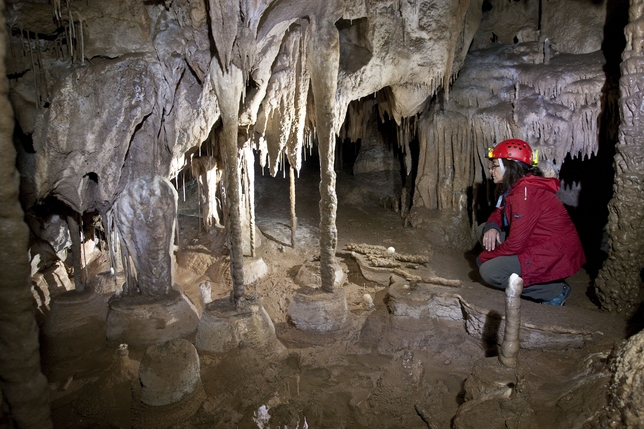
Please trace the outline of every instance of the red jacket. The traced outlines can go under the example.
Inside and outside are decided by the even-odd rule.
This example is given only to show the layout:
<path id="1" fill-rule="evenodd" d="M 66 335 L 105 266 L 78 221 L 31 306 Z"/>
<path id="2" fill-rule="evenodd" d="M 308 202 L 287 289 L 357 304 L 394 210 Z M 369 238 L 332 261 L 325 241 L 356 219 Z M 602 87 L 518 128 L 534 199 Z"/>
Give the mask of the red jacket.
<path id="1" fill-rule="evenodd" d="M 576 273 L 586 261 L 580 240 L 574 225 L 561 201 L 555 195 L 561 185 L 558 179 L 528 175 L 521 178 L 511 188 L 505 198 L 505 206 L 496 209 L 490 216 L 485 227 L 488 231 L 490 226 L 500 230 L 503 223 L 503 210 L 505 212 L 509 228 L 508 238 L 491 252 L 484 250 L 479 257 L 480 261 L 484 262 L 499 256 L 517 255 L 521 265 L 521 275 L 526 286 L 563 279 Z"/>

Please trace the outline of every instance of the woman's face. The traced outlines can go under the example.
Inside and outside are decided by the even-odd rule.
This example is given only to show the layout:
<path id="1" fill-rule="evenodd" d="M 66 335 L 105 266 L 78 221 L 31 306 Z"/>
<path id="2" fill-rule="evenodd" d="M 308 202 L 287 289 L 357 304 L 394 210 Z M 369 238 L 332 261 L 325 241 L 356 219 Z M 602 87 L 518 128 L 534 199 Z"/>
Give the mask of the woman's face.
<path id="1" fill-rule="evenodd" d="M 497 184 L 502 182 L 503 174 L 500 167 L 501 159 L 491 159 L 490 172 L 493 183 Z"/>

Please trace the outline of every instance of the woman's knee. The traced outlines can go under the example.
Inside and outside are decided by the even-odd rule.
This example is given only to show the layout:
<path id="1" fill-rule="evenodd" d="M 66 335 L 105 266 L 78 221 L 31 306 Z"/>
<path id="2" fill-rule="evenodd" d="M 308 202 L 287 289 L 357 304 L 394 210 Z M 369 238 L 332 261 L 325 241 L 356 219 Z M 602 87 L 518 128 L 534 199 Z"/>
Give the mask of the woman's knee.
<path id="1" fill-rule="evenodd" d="M 497 284 L 496 278 L 498 274 L 494 268 L 493 264 L 489 261 L 482 264 L 479 268 L 479 273 L 484 282 L 493 286 L 498 286 L 498 282 Z"/>

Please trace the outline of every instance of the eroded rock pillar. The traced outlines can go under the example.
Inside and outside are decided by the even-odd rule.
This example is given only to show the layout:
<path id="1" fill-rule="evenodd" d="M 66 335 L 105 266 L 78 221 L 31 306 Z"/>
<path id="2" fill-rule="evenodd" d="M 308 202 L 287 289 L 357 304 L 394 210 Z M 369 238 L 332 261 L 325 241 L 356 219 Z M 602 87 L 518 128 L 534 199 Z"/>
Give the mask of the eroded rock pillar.
<path id="1" fill-rule="evenodd" d="M 178 338 L 186 338 L 193 334 L 199 321 L 197 309 L 180 289 L 174 288 L 172 252 L 174 248 L 174 236 L 176 225 L 178 195 L 171 183 L 162 176 L 138 178 L 128 184 L 114 205 L 115 229 L 119 236 L 126 274 L 126 283 L 122 296 L 116 297 L 110 301 L 106 325 L 106 336 L 109 342 L 125 343 L 135 347 L 142 347 Z"/>
<path id="2" fill-rule="evenodd" d="M 227 207 L 228 207 L 227 226 L 231 229 L 229 230 L 231 245 L 231 273 L 233 281 L 233 290 L 235 302 L 244 295 L 243 262 L 242 229 L 241 223 L 240 178 L 238 158 L 238 127 L 239 105 L 244 85 L 243 72 L 233 64 L 229 65 L 227 71 L 221 69 L 215 58 L 211 64 L 213 72 L 212 79 L 217 96 L 223 125 L 222 142 L 224 147 L 227 195 L 229 196 Z"/>
<path id="3" fill-rule="evenodd" d="M 607 228 L 609 236 L 609 256 L 598 275 L 595 285 L 597 295 L 604 309 L 630 316 L 638 309 L 641 280 L 641 271 L 644 266 L 644 138 L 644 113 L 641 106 L 644 105 L 644 91 L 641 84 L 644 71 L 644 0 L 631 0 L 629 12 L 629 23 L 625 28 L 627 44 L 622 57 L 620 85 L 620 117 L 619 138 L 614 159 L 615 171 L 614 195 L 609 204 L 609 219 Z"/>
<path id="4" fill-rule="evenodd" d="M 338 32 L 333 22 L 328 20 L 319 20 L 315 17 L 311 17 L 311 37 L 309 43 L 309 52 L 308 61 L 315 104 L 319 154 L 320 158 L 320 237 L 321 287 L 326 292 L 333 292 L 334 276 L 334 263 L 337 239 L 336 214 L 337 210 L 336 175 L 334 170 L 335 150 L 335 137 L 334 124 L 337 84 L 339 65 L 339 37 Z"/>
<path id="5" fill-rule="evenodd" d="M 115 223 L 121 242 L 121 248 L 126 259 L 123 267 L 128 267 L 131 261 L 134 267 L 130 266 L 125 294 L 130 295 L 163 296 L 169 293 L 173 284 L 172 257 L 177 211 L 178 195 L 171 183 L 166 179 L 159 176 L 139 178 L 128 184 L 114 205 Z M 136 284 L 130 283 L 136 275 Z"/>
<path id="6" fill-rule="evenodd" d="M 16 155 L 12 140 L 14 124 L 13 112 L 8 99 L 8 85 L 4 61 L 7 47 L 5 31 L 1 31 L 0 38 L 0 181 L 0 229 L 4 243 L 0 248 L 0 261 L 3 267 L 2 281 L 0 283 L 0 385 L 4 402 L 8 405 L 9 411 L 10 427 L 45 429 L 53 427 L 50 415 L 49 388 L 46 378 L 41 374 L 38 335 L 38 330 L 34 316 L 33 298 L 30 289 L 30 268 L 28 256 L 28 228 L 24 221 L 24 215 L 19 200 L 19 175 L 15 167 Z M 4 1 L 0 0 L 0 27 L 6 30 L 4 15 Z"/>

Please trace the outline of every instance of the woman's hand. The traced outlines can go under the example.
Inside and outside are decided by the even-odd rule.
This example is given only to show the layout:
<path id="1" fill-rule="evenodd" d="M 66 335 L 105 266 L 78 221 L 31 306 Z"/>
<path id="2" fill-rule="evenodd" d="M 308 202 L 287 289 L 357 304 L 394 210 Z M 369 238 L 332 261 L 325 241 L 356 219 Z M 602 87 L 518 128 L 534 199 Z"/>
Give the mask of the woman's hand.
<path id="1" fill-rule="evenodd" d="M 497 244 L 501 244 L 499 231 L 495 229 L 490 229 L 484 234 L 483 239 L 483 244 L 484 248 L 488 251 L 492 251 L 496 248 Z"/>

